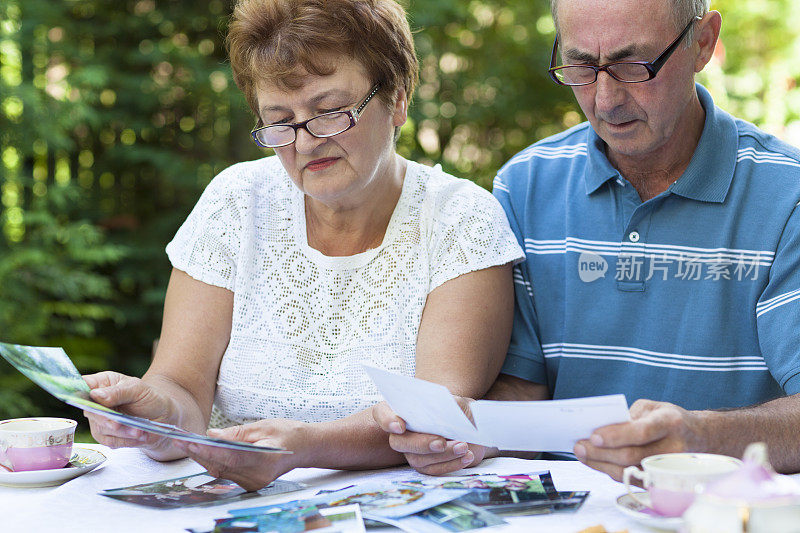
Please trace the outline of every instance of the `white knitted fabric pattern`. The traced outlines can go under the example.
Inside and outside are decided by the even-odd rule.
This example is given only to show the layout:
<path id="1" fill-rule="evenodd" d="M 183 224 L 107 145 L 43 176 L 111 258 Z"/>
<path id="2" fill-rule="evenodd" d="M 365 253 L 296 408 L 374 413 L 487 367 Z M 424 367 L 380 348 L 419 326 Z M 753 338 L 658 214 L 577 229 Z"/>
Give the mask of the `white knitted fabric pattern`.
<path id="1" fill-rule="evenodd" d="M 214 178 L 166 250 L 174 267 L 207 284 L 223 287 L 235 292 L 231 339 L 221 362 L 211 425 L 219 427 L 267 418 L 287 418 L 309 422 L 335 420 L 362 410 L 382 399 L 361 367 L 362 363 L 409 376 L 414 376 L 417 332 L 428 293 L 446 281 L 465 273 L 521 260 L 524 256 L 497 201 L 486 191 L 471 182 L 448 175 L 440 170 L 409 161 L 402 192 L 380 247 L 351 256 L 329 257 L 307 245 L 304 194 L 295 187 L 276 156 L 231 166 Z"/>

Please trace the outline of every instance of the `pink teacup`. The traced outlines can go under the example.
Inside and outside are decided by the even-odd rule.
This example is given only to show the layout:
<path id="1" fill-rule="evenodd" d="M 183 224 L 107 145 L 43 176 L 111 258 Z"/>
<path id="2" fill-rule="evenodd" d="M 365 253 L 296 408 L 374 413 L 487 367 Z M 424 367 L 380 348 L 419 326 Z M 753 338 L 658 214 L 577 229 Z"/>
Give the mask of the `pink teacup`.
<path id="1" fill-rule="evenodd" d="M 20 418 L 0 421 L 0 464 L 13 471 L 25 471 L 54 469 L 63 467 L 70 461 L 75 429 L 77 424 L 74 420 L 59 418 Z"/>
<path id="2" fill-rule="evenodd" d="M 623 472 L 623 482 L 631 496 L 644 506 L 650 508 L 662 516 L 671 517 L 681 516 L 692 504 L 697 494 L 702 491 L 707 483 L 717 479 L 739 468 L 743 462 L 735 458 L 722 455 L 701 453 L 669 453 L 647 457 L 641 461 L 642 470 L 634 466 L 627 467 Z M 650 497 L 650 506 L 638 498 L 637 493 L 631 491 L 631 477 L 641 480 Z"/>

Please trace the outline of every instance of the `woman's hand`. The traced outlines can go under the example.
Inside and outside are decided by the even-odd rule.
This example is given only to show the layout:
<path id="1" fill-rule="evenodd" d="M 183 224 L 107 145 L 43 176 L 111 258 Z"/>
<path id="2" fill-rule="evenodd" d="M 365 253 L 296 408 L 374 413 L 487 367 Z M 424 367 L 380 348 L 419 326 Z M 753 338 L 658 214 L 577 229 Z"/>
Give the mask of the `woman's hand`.
<path id="1" fill-rule="evenodd" d="M 311 425 L 287 419 L 264 420 L 220 430 L 214 429 L 208 430 L 208 436 L 220 439 L 252 443 L 258 445 L 283 448 L 294 453 L 290 454 L 254 452 L 228 449 L 187 442 L 176 441 L 176 446 L 184 450 L 188 456 L 206 468 L 209 474 L 215 477 L 232 480 L 248 491 L 253 491 L 263 488 L 283 474 L 297 467 L 308 465 L 307 455 L 315 444 L 310 437 Z M 315 445 L 325 445 L 322 441 Z"/>
<path id="2" fill-rule="evenodd" d="M 82 376 L 91 389 L 90 396 L 93 401 L 123 413 L 163 423 L 177 425 L 179 416 L 174 401 L 140 379 L 115 372 L 108 371 L 95 374 Z M 165 437 L 126 426 L 100 415 L 84 411 L 84 415 L 89 419 L 92 436 L 99 442 L 112 448 L 129 447 L 140 447 L 145 449 L 151 457 L 162 460 L 174 459 L 181 456 L 171 445 L 170 439 Z"/>
<path id="3" fill-rule="evenodd" d="M 468 467 L 476 466 L 485 458 L 497 456 L 497 449 L 464 442 L 447 440 L 440 436 L 407 431 L 405 421 L 394 413 L 385 401 L 373 406 L 372 414 L 374 419 L 383 430 L 389 434 L 389 445 L 397 452 L 403 453 L 409 465 L 419 472 L 428 475 L 442 475 Z M 456 401 L 471 421 L 472 419 L 469 405 L 473 400 L 462 397 L 455 397 Z"/>

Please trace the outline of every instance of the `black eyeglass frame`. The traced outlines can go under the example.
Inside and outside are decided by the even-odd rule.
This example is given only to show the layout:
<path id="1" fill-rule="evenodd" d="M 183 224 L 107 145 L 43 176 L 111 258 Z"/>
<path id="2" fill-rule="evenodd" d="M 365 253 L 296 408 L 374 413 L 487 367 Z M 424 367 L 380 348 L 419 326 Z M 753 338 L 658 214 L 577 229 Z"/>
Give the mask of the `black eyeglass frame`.
<path id="1" fill-rule="evenodd" d="M 283 123 L 263 125 L 261 119 L 259 119 L 257 125 L 251 132 L 251 136 L 256 144 L 262 148 L 277 148 L 290 145 L 297 140 L 297 130 L 303 129 L 315 138 L 329 138 L 340 134 L 353 128 L 357 123 L 366 106 L 369 102 L 380 90 L 381 84 L 377 83 L 372 89 L 368 96 L 356 107 L 342 111 L 334 111 L 320 114 L 298 123 Z M 320 135 L 315 134 L 306 127 L 308 123 L 321 117 L 329 116 L 337 114 L 344 114 L 348 116 L 350 121 L 349 125 L 341 131 L 332 134 Z M 292 141 L 276 145 L 264 145 L 257 137 L 258 132 L 262 131 L 271 127 L 291 127 L 294 131 L 294 137 Z"/>
<path id="2" fill-rule="evenodd" d="M 582 86 L 589 85 L 596 82 L 600 71 L 604 71 L 615 80 L 624 83 L 642 83 L 653 79 L 678 47 L 694 23 L 703 19 L 703 16 L 695 16 L 689 22 L 680 34 L 656 59 L 651 62 L 647 61 L 620 61 L 608 63 L 601 65 L 565 65 L 555 66 L 557 56 L 558 44 L 558 34 L 555 38 L 552 51 L 550 65 L 548 72 L 552 80 L 559 85 L 570 86 Z M 556 71 L 568 68 L 574 68 L 577 67 L 590 68 L 594 70 L 595 75 L 593 81 L 582 83 L 566 83 L 558 79 Z M 648 72 L 648 78 L 634 81 L 621 79 L 616 76 L 610 68 L 622 64 L 632 64 L 644 66 Z"/>

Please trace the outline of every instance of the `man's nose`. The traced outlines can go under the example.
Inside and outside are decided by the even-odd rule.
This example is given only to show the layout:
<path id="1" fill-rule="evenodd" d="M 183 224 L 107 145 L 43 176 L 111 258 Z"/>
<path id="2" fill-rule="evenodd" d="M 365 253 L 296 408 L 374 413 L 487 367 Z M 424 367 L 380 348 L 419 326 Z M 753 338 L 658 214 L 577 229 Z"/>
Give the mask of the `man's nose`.
<path id="1" fill-rule="evenodd" d="M 595 104 L 596 110 L 602 113 L 607 113 L 612 111 L 624 103 L 627 94 L 623 83 L 615 79 L 607 72 L 601 70 L 598 74 L 595 84 Z"/>

